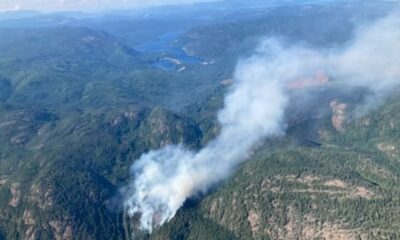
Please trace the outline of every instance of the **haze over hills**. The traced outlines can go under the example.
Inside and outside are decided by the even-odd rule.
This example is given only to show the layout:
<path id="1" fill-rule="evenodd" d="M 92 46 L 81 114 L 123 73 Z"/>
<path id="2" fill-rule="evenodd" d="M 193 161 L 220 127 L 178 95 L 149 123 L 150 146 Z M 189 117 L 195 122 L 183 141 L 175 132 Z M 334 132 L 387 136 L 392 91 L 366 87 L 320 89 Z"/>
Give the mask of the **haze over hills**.
<path id="1" fill-rule="evenodd" d="M 399 150 L 399 92 L 396 47 L 382 57 L 383 51 L 398 44 L 389 30 L 399 19 L 387 17 L 398 4 L 386 1 L 268 1 L 254 1 L 245 4 L 242 0 L 209 3 L 96 13 L 66 12 L 45 14 L 37 12 L 0 13 L 0 239 L 399 239 Z M 369 50 L 375 57 L 348 62 L 348 67 L 360 63 L 360 71 L 334 64 L 348 57 L 359 56 Z M 359 26 L 378 26 L 378 34 L 372 34 L 379 47 L 370 48 Z M 362 74 L 365 79 L 383 78 L 373 84 L 351 84 L 343 81 Z M 165 199 L 175 207 L 162 222 Z M 340 51 L 353 45 L 361 46 L 359 51 Z M 145 207 L 151 207 L 150 221 L 145 218 Z M 385 64 L 366 67 L 362 64 L 377 63 L 389 59 Z M 273 73 L 284 82 L 273 81 L 268 85 Z M 275 124 L 281 126 L 280 131 L 269 131 Z M 168 198 L 170 191 L 181 198 Z M 271 37 L 278 39 L 276 43 L 265 40 Z M 286 81 L 281 76 L 295 76 Z M 311 76 L 304 68 L 313 69 Z M 206 183 L 199 181 L 205 175 Z"/>
<path id="2" fill-rule="evenodd" d="M 54 0 L 33 1 L 20 0 L 12 1 L 6 0 L 0 4 L 0 12 L 26 12 L 33 11 L 54 12 L 79 11 L 94 12 L 117 11 L 121 11 L 121 9 L 148 10 L 149 8 L 166 7 L 171 9 L 184 8 L 189 11 L 194 6 L 203 10 L 205 8 L 209 9 L 214 8 L 233 8 L 237 9 L 261 7 L 272 7 L 285 5 L 325 3 L 333 0 L 307 0 L 295 1 L 291 0 L 279 1 L 273 0 L 267 1 L 253 0 L 246 2 L 246 4 L 239 0 L 169 0 L 167 1 L 151 0 L 145 2 L 134 0 L 123 0 L 125 1 L 116 0 L 112 2 L 108 1 L 100 0 L 83 1 L 77 0 L 62 1 Z"/>

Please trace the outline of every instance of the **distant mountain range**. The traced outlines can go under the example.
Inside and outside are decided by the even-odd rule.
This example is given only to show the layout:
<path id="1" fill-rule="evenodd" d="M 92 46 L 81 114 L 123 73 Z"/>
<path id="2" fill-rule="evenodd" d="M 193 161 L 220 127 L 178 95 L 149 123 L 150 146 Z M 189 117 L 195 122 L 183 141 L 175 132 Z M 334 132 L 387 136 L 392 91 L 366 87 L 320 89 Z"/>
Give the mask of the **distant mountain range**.
<path id="1" fill-rule="evenodd" d="M 300 1 L 311 6 L 293 5 L 293 1 L 278 2 L 289 7 L 250 9 L 230 2 L 204 3 L 191 7 L 165 7 L 129 15 L 129 11 L 97 15 L 70 13 L 44 15 L 33 12 L 0 13 L 0 239 L 287 239 L 398 239 L 400 216 L 400 160 L 400 89 L 393 89 L 392 94 L 374 107 L 360 113 L 360 108 L 369 98 L 366 88 L 355 88 L 345 92 L 333 81 L 323 81 L 319 84 L 298 83 L 289 88 L 295 100 L 299 91 L 311 91 L 317 98 L 306 105 L 293 101 L 286 113 L 288 121 L 286 135 L 266 139 L 253 148 L 249 161 L 241 165 L 231 177 L 205 194 L 188 200 L 173 219 L 150 234 L 138 230 L 138 219 L 129 217 L 122 204 L 123 188 L 131 179 L 130 167 L 143 153 L 172 144 L 181 144 L 194 151 L 200 149 L 216 137 L 221 130 L 217 117 L 218 111 L 224 107 L 224 97 L 231 89 L 235 69 L 239 59 L 251 55 L 260 38 L 277 35 L 291 43 L 300 43 L 314 48 L 344 46 L 353 35 L 356 21 L 365 23 L 383 16 L 395 6 L 393 2 L 363 1 L 353 3 L 313 4 L 321 1 Z M 206 60 L 183 65 L 185 70 L 158 68 L 156 62 L 175 57 L 168 49 L 179 49 L 189 56 Z M 140 52 L 134 47 L 154 42 L 166 45 L 153 52 L 143 47 Z M 168 41 L 156 42 L 166 34 L 180 32 Z M 254 6 L 266 2 L 254 1 Z"/>

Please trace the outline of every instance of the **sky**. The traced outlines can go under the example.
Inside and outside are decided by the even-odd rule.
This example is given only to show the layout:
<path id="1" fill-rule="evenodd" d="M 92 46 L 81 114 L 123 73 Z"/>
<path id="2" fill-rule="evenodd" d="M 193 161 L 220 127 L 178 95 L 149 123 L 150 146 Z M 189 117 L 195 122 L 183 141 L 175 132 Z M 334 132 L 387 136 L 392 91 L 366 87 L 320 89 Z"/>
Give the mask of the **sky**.
<path id="1" fill-rule="evenodd" d="M 155 6 L 175 4 L 184 4 L 196 2 L 200 2 L 211 1 L 209 0 L 0 0 L 0 11 L 32 10 L 43 11 L 66 11 L 70 10 L 75 11 L 89 11 L 117 9 L 123 9 L 127 7 L 131 8 L 135 8 Z"/>

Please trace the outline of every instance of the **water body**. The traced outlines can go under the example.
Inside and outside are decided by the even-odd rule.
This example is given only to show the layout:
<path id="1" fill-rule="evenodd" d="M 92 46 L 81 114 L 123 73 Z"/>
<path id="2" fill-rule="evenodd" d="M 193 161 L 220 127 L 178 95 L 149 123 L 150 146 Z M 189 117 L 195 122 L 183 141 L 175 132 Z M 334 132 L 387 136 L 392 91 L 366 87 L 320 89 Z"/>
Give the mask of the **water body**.
<path id="1" fill-rule="evenodd" d="M 153 65 L 158 68 L 165 70 L 184 70 L 188 65 L 205 64 L 206 60 L 198 57 L 189 55 L 184 49 L 175 45 L 174 43 L 177 39 L 183 35 L 183 32 L 171 32 L 159 36 L 158 38 L 153 41 L 148 42 L 135 46 L 135 50 L 140 52 L 155 53 L 160 55 L 159 59 Z"/>

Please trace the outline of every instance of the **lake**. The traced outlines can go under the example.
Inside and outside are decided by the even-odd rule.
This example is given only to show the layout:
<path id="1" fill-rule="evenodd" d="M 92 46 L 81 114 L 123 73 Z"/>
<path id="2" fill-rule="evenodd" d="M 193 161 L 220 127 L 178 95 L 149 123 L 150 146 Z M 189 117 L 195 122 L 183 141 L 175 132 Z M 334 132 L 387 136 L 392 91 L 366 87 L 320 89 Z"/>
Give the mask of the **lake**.
<path id="1" fill-rule="evenodd" d="M 182 47 L 176 46 L 175 41 L 180 38 L 183 34 L 183 32 L 169 32 L 171 33 L 166 33 L 157 37 L 157 39 L 133 47 L 139 52 L 156 53 L 160 55 L 159 59 L 153 64 L 156 67 L 165 70 L 183 70 L 190 65 L 203 64 L 208 61 L 199 57 L 189 55 Z"/>

